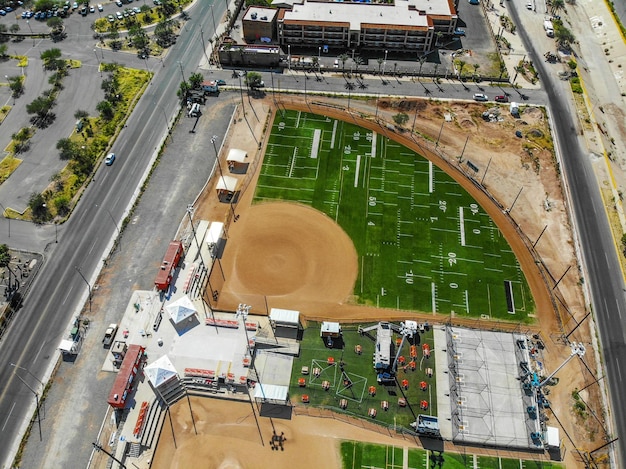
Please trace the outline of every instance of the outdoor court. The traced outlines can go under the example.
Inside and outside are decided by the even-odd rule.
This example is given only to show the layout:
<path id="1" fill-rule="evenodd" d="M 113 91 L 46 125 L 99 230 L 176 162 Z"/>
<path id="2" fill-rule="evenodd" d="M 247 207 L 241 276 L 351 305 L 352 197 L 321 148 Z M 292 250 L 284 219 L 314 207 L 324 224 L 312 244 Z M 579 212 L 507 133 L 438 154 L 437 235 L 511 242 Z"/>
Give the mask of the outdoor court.
<path id="1" fill-rule="evenodd" d="M 476 317 L 526 321 L 535 308 L 527 283 L 512 250 L 489 216 L 463 188 L 444 172 L 424 158 L 378 133 L 333 118 L 297 111 L 284 111 L 276 114 L 256 188 L 254 203 L 282 201 L 306 205 L 324 213 L 349 236 L 357 252 L 358 270 L 352 298 L 360 304 L 393 309 L 427 311 Z M 278 204 L 287 207 L 293 204 Z"/>

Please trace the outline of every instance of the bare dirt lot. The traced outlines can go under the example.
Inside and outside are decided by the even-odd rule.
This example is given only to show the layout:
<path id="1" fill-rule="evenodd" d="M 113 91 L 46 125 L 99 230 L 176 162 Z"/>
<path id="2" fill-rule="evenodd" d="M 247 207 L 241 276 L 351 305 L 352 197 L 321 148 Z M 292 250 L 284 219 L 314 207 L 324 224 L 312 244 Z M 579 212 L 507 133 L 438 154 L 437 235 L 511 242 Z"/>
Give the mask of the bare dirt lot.
<path id="1" fill-rule="evenodd" d="M 519 119 L 511 116 L 506 105 L 497 108 L 491 119 L 483 119 L 482 113 L 490 107 L 473 102 L 457 103 L 432 100 L 373 99 L 352 100 L 351 113 L 344 112 L 345 100 L 326 98 L 309 99 L 308 104 L 298 97 L 282 96 L 278 104 L 282 107 L 308 110 L 359 123 L 412 148 L 436 162 L 462 184 L 492 216 L 516 253 L 535 297 L 537 308 L 535 325 L 521 328 L 539 333 L 546 345 L 543 361 L 547 370 L 555 370 L 571 352 L 561 339 L 587 312 L 558 165 L 553 152 L 547 117 L 542 108 L 521 106 Z M 274 103 L 268 98 L 253 102 L 259 119 L 255 121 L 247 105 L 247 124 L 241 108 L 224 146 L 246 149 L 251 160 L 247 175 L 239 176 L 241 194 L 233 212 L 228 205 L 217 203 L 213 181 L 198 202 L 198 213 L 207 219 L 225 221 L 228 228 L 228 240 L 221 263 L 226 275 L 217 302 L 207 297 L 218 309 L 234 310 L 240 301 L 253 305 L 252 313 L 264 314 L 273 306 L 300 310 L 305 318 L 357 321 L 397 320 L 406 318 L 407 312 L 372 308 L 351 304 L 351 282 L 355 277 L 356 256 L 350 242 L 342 237 L 340 229 L 322 216 L 305 215 L 305 208 L 295 210 L 287 204 L 251 205 L 255 183 L 262 160 L 264 141 L 263 130 L 270 128 L 275 110 Z M 595 359 L 591 352 L 589 328 L 586 323 L 569 338 L 589 344 L 585 360 L 573 362 L 559 372 L 560 384 L 551 390 L 554 425 L 561 424 L 576 446 L 589 449 L 600 446 L 603 437 L 600 393 L 597 385 L 590 386 L 581 396 L 600 418 L 591 418 L 589 412 L 574 412 L 572 392 L 594 382 Z M 430 312 L 410 314 L 433 322 L 445 321 L 485 328 L 519 329 L 519 325 L 440 317 Z M 392 130 L 393 116 L 402 111 L 410 116 L 405 128 Z M 570 445 L 566 467 L 577 467 L 580 458 Z M 223 462 L 239 454 L 235 444 L 232 454 L 224 453 Z M 293 221 L 303 226 L 301 230 L 294 230 Z M 279 213 L 279 205 L 286 205 L 284 214 Z M 258 144 L 252 137 L 250 126 L 254 129 Z M 240 220 L 234 223 L 233 216 L 235 210 Z M 480 170 L 473 172 L 467 161 Z M 565 272 L 557 288 L 553 287 Z"/>

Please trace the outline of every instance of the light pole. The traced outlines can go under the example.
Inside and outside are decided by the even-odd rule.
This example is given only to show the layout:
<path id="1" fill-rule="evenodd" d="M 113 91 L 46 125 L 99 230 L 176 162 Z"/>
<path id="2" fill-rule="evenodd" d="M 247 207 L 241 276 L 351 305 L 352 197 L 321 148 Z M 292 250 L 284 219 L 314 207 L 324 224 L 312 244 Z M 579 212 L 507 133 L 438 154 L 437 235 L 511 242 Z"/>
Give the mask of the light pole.
<path id="1" fill-rule="evenodd" d="M 251 307 L 250 305 L 242 304 L 240 303 L 237 308 L 236 317 L 241 318 L 246 338 L 246 347 L 248 356 L 252 359 L 252 353 L 250 349 L 250 344 L 247 332 L 246 323 L 247 318 Z"/>
<path id="2" fill-rule="evenodd" d="M 385 74 L 386 63 L 388 54 L 388 50 L 385 50 L 384 52 L 384 56 L 382 72 L 383 78 Z"/>
<path id="3" fill-rule="evenodd" d="M 93 49 L 93 51 L 96 57 L 96 59 L 98 63 L 98 68 L 100 72 L 100 76 L 102 77 L 102 70 L 100 61 L 98 57 L 96 49 Z"/>
<path id="4" fill-rule="evenodd" d="M 31 35 L 33 38 L 33 46 L 34 48 L 36 44 L 34 34 L 30 25 L 29 20 L 26 21 L 26 22 L 29 28 Z"/>
<path id="5" fill-rule="evenodd" d="M 213 8 L 214 4 L 213 2 L 211 5 L 211 11 L 212 19 L 214 27 L 214 32 L 216 39 L 218 34 L 215 20 Z"/>
<path id="6" fill-rule="evenodd" d="M 203 29 L 202 26 L 200 30 L 201 34 L 201 37 L 202 45 L 205 57 L 207 61 L 207 65 L 211 64 L 210 63 L 210 61 L 206 51 L 206 45 L 204 39 L 203 33 Z"/>
<path id="7" fill-rule="evenodd" d="M 92 444 L 94 448 L 97 452 L 103 452 L 108 455 L 111 459 L 118 463 L 123 469 L 127 469 L 127 467 L 112 454 L 104 449 L 100 444 L 93 442 Z M 169 411 L 169 407 L 168 405 L 168 409 Z"/>
<path id="8" fill-rule="evenodd" d="M 87 280 L 78 266 L 74 266 L 75 270 L 76 270 L 87 285 L 88 286 L 89 298 L 89 308 L 91 314 L 92 298 L 92 289 L 90 284 Z"/>
<path id="9" fill-rule="evenodd" d="M 10 218 L 8 215 L 7 210 L 0 202 L 0 208 L 1 206 L 3 210 L 3 214 L 8 220 L 8 235 L 9 239 L 11 237 L 10 224 Z"/>
<path id="10" fill-rule="evenodd" d="M 189 218 L 193 235 L 198 249 L 198 253 L 200 257 L 201 263 L 201 269 L 202 271 L 207 264 L 204 261 L 201 252 L 201 247 L 199 243 L 196 235 L 195 228 L 193 224 L 193 220 L 192 215 L 194 211 L 194 208 L 192 204 L 188 204 L 187 207 L 186 212 Z"/>
<path id="11" fill-rule="evenodd" d="M 211 139 L 211 143 L 212 143 L 214 148 L 216 161 L 224 187 L 226 187 L 226 183 L 219 158 L 218 151 L 216 146 L 216 142 L 218 138 L 218 135 L 213 135 Z M 236 214 L 232 202 L 232 198 L 229 204 L 232 212 L 233 218 L 234 223 L 239 219 L 239 215 Z"/>
<path id="12" fill-rule="evenodd" d="M 121 234 L 119 227 L 117 223 L 112 214 L 108 208 L 104 207 L 114 224 L 118 233 L 118 238 L 120 238 Z M 99 207 L 96 203 L 95 206 L 95 207 Z"/>
<path id="13" fill-rule="evenodd" d="M 37 412 L 38 425 L 39 431 L 40 441 L 42 441 L 42 436 L 41 423 L 40 414 L 39 395 L 21 376 L 14 371 L 14 375 L 35 395 Z M 10 364 L 16 368 L 25 369 L 12 363 Z M 28 370 L 25 371 L 32 375 Z M 35 377 L 40 383 L 42 382 Z"/>
<path id="14" fill-rule="evenodd" d="M 321 46 L 319 46 L 318 49 L 318 70 L 321 74 Z"/>
<path id="15" fill-rule="evenodd" d="M 168 119 L 166 114 L 165 111 L 161 105 L 157 104 L 157 102 L 155 101 L 153 101 L 154 105 L 160 108 L 164 116 L 164 120 L 165 119 L 168 132 L 168 134 L 171 132 Z"/>
<path id="16" fill-rule="evenodd" d="M 288 46 L 288 70 L 291 71 L 291 47 L 289 43 Z"/>
<path id="17" fill-rule="evenodd" d="M 179 61 L 178 62 L 180 68 L 181 74 L 183 81 L 184 82 L 186 82 L 183 69 L 182 63 L 183 62 Z"/>

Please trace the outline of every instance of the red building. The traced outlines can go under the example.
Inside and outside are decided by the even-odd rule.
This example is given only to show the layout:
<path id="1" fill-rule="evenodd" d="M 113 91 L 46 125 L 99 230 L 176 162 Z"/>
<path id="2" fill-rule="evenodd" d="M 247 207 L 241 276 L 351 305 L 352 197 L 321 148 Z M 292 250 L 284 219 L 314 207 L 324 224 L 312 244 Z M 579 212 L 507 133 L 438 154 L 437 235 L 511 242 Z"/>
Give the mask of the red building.
<path id="1" fill-rule="evenodd" d="M 107 402 L 114 408 L 119 409 L 123 409 L 135 379 L 139 371 L 145 348 L 139 345 L 130 345 L 127 350 L 116 379 L 110 392 Z"/>
<path id="2" fill-rule="evenodd" d="M 169 245 L 159 271 L 155 280 L 155 285 L 158 290 L 167 290 L 171 282 L 174 272 L 178 265 L 184 251 L 182 241 L 172 241 Z"/>

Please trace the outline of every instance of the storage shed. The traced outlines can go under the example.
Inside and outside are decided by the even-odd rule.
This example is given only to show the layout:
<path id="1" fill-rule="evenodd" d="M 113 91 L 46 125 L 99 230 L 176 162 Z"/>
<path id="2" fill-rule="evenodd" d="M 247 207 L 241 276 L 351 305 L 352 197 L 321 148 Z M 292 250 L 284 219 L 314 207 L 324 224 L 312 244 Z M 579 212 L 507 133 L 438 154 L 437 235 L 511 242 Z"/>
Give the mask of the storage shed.
<path id="1" fill-rule="evenodd" d="M 276 337 L 282 337 L 294 339 L 298 339 L 301 326 L 299 320 L 299 311 L 283 309 L 272 308 L 269 317 L 272 328 Z"/>

